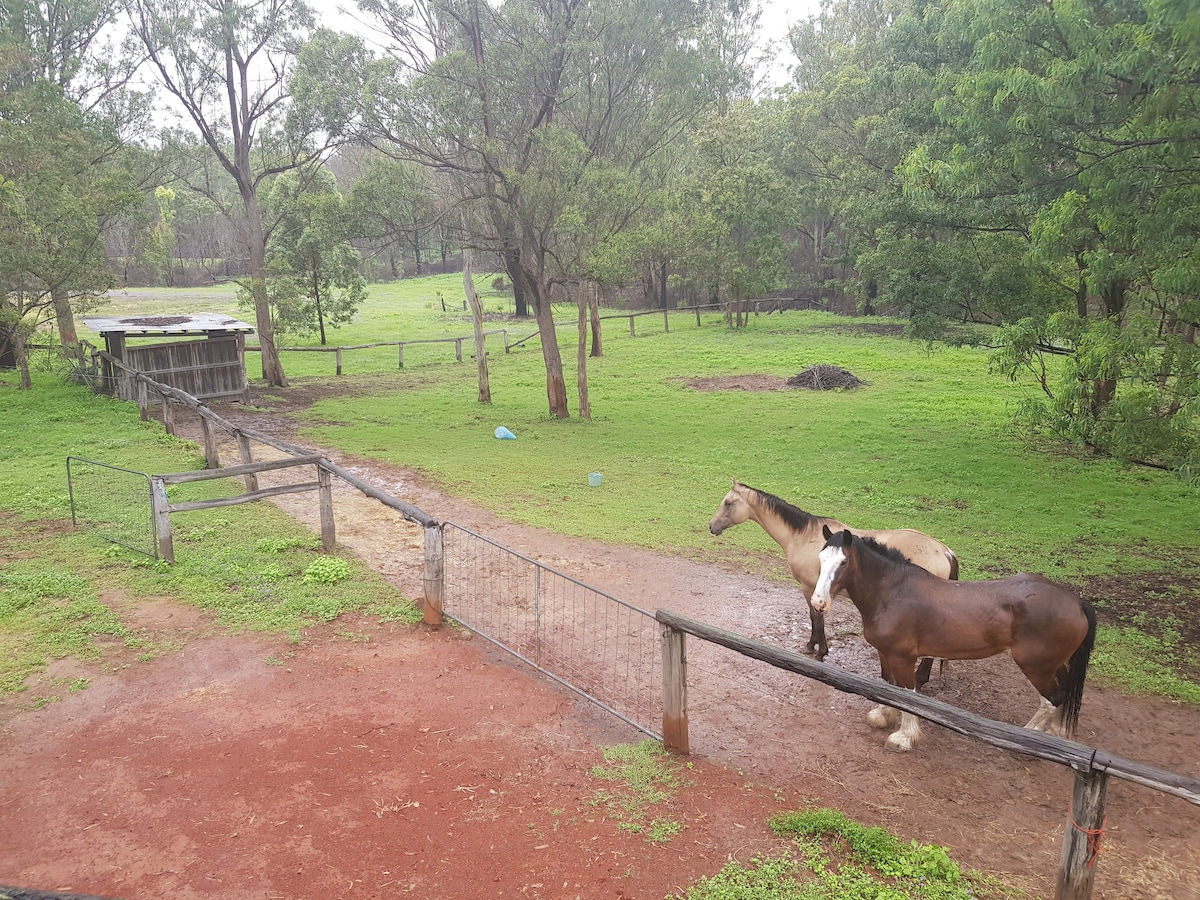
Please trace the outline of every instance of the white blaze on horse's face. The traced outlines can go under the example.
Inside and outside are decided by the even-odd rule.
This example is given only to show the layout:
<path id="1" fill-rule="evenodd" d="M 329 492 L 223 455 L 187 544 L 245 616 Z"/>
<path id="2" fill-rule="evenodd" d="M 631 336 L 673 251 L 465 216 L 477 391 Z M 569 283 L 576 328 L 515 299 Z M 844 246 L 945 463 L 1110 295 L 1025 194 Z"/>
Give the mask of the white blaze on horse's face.
<path id="1" fill-rule="evenodd" d="M 828 545 L 819 553 L 820 567 L 819 577 L 810 602 L 813 608 L 818 612 L 824 614 L 828 612 L 832 604 L 833 586 L 846 562 L 845 550 L 840 546 Z"/>

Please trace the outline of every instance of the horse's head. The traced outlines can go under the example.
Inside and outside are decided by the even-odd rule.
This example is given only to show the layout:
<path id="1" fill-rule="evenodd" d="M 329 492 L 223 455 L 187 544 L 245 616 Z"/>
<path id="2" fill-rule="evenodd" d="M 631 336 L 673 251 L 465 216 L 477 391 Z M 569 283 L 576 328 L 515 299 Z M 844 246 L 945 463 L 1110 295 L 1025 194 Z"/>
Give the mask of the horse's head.
<path id="1" fill-rule="evenodd" d="M 850 530 L 844 530 L 839 533 L 832 532 L 827 525 L 823 525 L 822 529 L 826 542 L 819 554 L 820 572 L 810 603 L 814 610 L 823 614 L 828 613 L 834 596 L 842 592 L 849 567 L 849 552 L 853 538 Z"/>
<path id="2" fill-rule="evenodd" d="M 732 489 L 727 493 L 718 509 L 710 521 L 709 531 L 715 535 L 719 535 L 726 529 L 746 521 L 751 515 L 752 510 L 744 495 L 746 488 L 734 478 Z"/>

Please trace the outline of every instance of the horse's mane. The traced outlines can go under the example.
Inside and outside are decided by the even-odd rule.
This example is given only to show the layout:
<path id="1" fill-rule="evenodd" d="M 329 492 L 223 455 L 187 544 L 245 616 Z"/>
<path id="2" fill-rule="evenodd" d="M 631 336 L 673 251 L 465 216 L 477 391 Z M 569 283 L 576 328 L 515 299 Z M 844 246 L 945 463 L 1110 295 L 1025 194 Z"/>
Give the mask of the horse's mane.
<path id="1" fill-rule="evenodd" d="M 797 532 L 803 532 L 809 529 L 814 523 L 819 523 L 823 518 L 809 513 L 768 492 L 742 484 L 749 490 L 754 491 L 770 511 L 777 515 L 790 527 Z"/>
<path id="2" fill-rule="evenodd" d="M 894 562 L 914 566 L 918 565 L 896 548 L 888 546 L 869 536 L 861 536 L 855 535 L 854 539 L 858 540 L 870 550 Z"/>

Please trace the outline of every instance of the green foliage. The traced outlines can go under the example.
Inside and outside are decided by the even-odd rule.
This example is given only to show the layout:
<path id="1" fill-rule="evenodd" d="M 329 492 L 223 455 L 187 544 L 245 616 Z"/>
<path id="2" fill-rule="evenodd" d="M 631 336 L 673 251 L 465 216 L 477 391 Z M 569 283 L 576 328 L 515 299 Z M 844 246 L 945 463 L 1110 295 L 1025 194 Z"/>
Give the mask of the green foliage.
<path id="1" fill-rule="evenodd" d="M 1185 225 L 1200 213 L 1196 155 L 1182 149 L 1200 134 L 1192 109 L 1198 96 L 1196 55 L 1179 51 L 1195 28 L 1195 12 L 1178 3 L 1015 4 L 1002 0 L 958 0 L 924 22 L 942 48 L 959 50 L 936 57 L 908 53 L 898 41 L 893 65 L 908 62 L 935 75 L 938 126 L 917 130 L 896 175 L 909 206 L 885 218 L 886 226 L 911 239 L 912 267 L 882 242 L 863 257 L 881 279 L 918 326 L 926 308 L 941 316 L 956 302 L 976 318 L 991 307 L 990 321 L 1011 325 L 998 336 L 1012 378 L 1032 373 L 1048 396 L 1031 410 L 1034 420 L 1066 438 L 1120 458 L 1143 460 L 1191 472 L 1200 456 L 1200 353 L 1196 348 L 1195 298 L 1200 294 L 1200 265 L 1193 227 Z M 986 256 L 977 276 L 957 285 L 945 277 L 961 248 L 976 246 L 1001 234 L 1011 247 L 1007 281 L 989 279 Z M 1051 350 L 1069 353 L 1060 381 L 1051 385 L 1041 378 L 1042 355 Z M 1031 327 L 1045 332 L 1050 344 L 1028 343 Z"/>
<path id="2" fill-rule="evenodd" d="M 683 824 L 664 816 L 649 817 L 652 808 L 669 804 L 678 790 L 687 783 L 683 775 L 684 766 L 674 758 L 656 741 L 644 741 L 637 744 L 618 745 L 604 749 L 602 753 L 607 765 L 594 765 L 589 771 L 590 777 L 614 784 L 613 788 L 596 790 L 592 803 L 609 809 L 609 814 L 618 820 L 620 829 L 629 833 L 642 834 L 649 843 L 665 843 L 682 831 Z"/>
<path id="3" fill-rule="evenodd" d="M 29 335 L 50 321 L 66 326 L 73 314 L 94 307 L 114 281 L 105 266 L 101 230 L 107 221 L 142 202 L 133 175 L 114 164 L 119 148 L 112 121 L 81 109 L 70 94 L 71 82 L 88 68 L 88 47 L 113 19 L 110 6 L 85 2 L 53 11 L 40 4 L 14 0 L 0 14 L 0 161 L 0 294 L 0 333 L 14 336 L 22 386 L 30 386 L 25 344 Z M 70 328 L 61 328 L 70 340 Z"/>
<path id="4" fill-rule="evenodd" d="M 773 108 L 744 102 L 701 121 L 696 137 L 697 152 L 678 203 L 680 221 L 688 223 L 686 229 L 673 233 L 673 255 L 696 286 L 736 303 L 780 289 L 784 282 L 786 248 L 781 231 L 793 217 L 792 189 L 770 155 L 770 145 L 778 124 L 771 116 Z M 735 323 L 740 327 L 743 313 L 738 308 Z"/>
<path id="5" fill-rule="evenodd" d="M 54 562 L 34 558 L 15 560 L 0 565 L 0 695 L 23 691 L 29 676 L 44 669 L 48 661 L 71 656 L 86 660 L 98 660 L 103 652 L 94 639 L 98 634 L 127 639 L 131 635 L 109 608 L 99 601 L 92 584 L 78 573 L 56 566 Z M 0 528 L 0 547 L 10 543 L 12 532 Z"/>
<path id="6" fill-rule="evenodd" d="M 345 560 L 332 557 L 321 557 L 309 565 L 304 572 L 302 581 L 306 584 L 318 584 L 331 585 L 350 577 L 350 566 Z"/>
<path id="7" fill-rule="evenodd" d="M 1186 473 L 1200 460 L 1200 381 L 1192 373 L 1200 371 L 1200 352 L 1195 345 L 1168 335 L 1164 341 L 1157 338 L 1154 323 L 1137 314 L 1122 324 L 1111 318 L 1090 321 L 1064 311 L 1044 320 L 1024 319 L 1002 330 L 993 365 L 1012 379 L 1032 372 L 1045 396 L 1025 402 L 1020 420 L 1035 428 L 1044 427 L 1059 436 L 1126 460 L 1147 461 Z M 1054 347 L 1069 350 L 1053 377 L 1046 356 Z"/>
<path id="8" fill-rule="evenodd" d="M 768 823 L 776 835 L 794 837 L 799 861 L 791 855 L 754 857 L 749 866 L 731 862 L 715 876 L 703 879 L 673 900 L 975 900 L 982 897 L 1007 895 L 1003 886 L 976 873 L 964 873 L 943 847 L 901 842 L 883 828 L 863 826 L 836 810 L 820 808 L 775 815 Z"/>
<path id="9" fill-rule="evenodd" d="M 284 538 L 264 538 L 257 541 L 255 545 L 255 550 L 266 553 L 279 553 L 291 549 L 302 548 L 313 549 L 315 545 L 315 539 L 307 539 L 299 537 L 288 537 Z"/>
<path id="10" fill-rule="evenodd" d="M 1195 648 L 1175 646 L 1135 628 L 1102 626 L 1098 629 L 1097 638 L 1091 661 L 1091 670 L 1101 682 L 1119 685 L 1125 691 L 1145 696 L 1158 696 L 1200 705 L 1200 685 L 1182 677 L 1173 670 L 1171 663 L 1177 661 L 1194 671 L 1200 667 L 1200 656 Z"/>
<path id="11" fill-rule="evenodd" d="M 71 656 L 89 665 L 112 665 L 126 649 L 147 660 L 173 645 L 169 636 L 135 634 L 121 619 L 121 613 L 101 597 L 161 597 L 213 611 L 223 627 L 277 631 L 299 640 L 307 628 L 351 610 L 401 623 L 419 622 L 422 612 L 361 564 L 319 554 L 319 541 L 268 502 L 175 515 L 177 563 L 173 567 L 100 540 L 86 523 L 76 530 L 61 526 L 72 519 L 64 463 L 68 454 L 150 472 L 184 471 L 204 466 L 196 446 L 164 436 L 160 422 L 140 422 L 135 404 L 114 402 L 48 375 L 35 375 L 29 392 L 0 381 L 0 475 L 7 488 L 0 502 L 0 591 L 0 694 L 21 691 L 53 660 Z M 182 500 L 220 495 L 228 486 L 217 480 L 172 488 Z M 39 440 L 28 441 L 29 429 L 35 429 Z"/>
<path id="12" fill-rule="evenodd" d="M 828 895 L 818 893 L 800 880 L 800 868 L 789 856 L 771 857 L 761 855 L 753 857 L 748 866 L 735 862 L 728 863 L 716 875 L 702 878 L 683 894 L 672 895 L 668 900 L 817 900 Z"/>
<path id="13" fill-rule="evenodd" d="M 267 202 L 268 212 L 278 221 L 267 243 L 268 292 L 277 333 L 318 334 L 322 345 L 327 341 L 326 327 L 336 328 L 352 320 L 366 296 L 366 281 L 358 271 L 362 257 L 349 241 L 353 228 L 351 216 L 330 172 L 319 168 L 302 180 L 290 172 L 274 178 Z M 255 299 L 248 285 L 238 288 L 239 306 L 252 309 Z"/>
<path id="14" fill-rule="evenodd" d="M 963 878 L 959 867 L 950 860 L 945 848 L 911 843 L 905 846 L 889 832 L 879 827 L 867 827 L 847 818 L 839 809 L 819 808 L 773 816 L 769 823 L 775 834 L 794 834 L 800 836 L 836 836 L 845 840 L 853 857 L 860 863 L 889 878 L 916 880 L 927 878 L 953 883 Z"/>

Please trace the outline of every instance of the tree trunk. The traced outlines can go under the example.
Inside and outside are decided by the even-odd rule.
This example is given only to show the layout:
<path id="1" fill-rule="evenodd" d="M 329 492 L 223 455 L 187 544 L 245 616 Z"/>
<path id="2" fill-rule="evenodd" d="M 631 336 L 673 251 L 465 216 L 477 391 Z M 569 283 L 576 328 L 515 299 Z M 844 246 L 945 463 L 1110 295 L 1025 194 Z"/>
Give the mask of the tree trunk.
<path id="1" fill-rule="evenodd" d="M 247 179 L 246 185 L 240 190 L 247 218 L 249 251 L 251 267 L 251 291 L 254 301 L 256 324 L 261 350 L 262 376 L 270 387 L 283 387 L 287 384 L 275 342 L 274 330 L 266 281 L 265 242 L 260 209 L 253 187 Z"/>
<path id="2" fill-rule="evenodd" d="M 28 359 L 28 334 L 18 323 L 11 331 L 12 344 L 19 375 L 19 389 L 28 390 L 32 389 L 32 383 Z"/>
<path id="3" fill-rule="evenodd" d="M 52 290 L 53 300 L 60 340 L 64 353 L 73 356 L 77 355 L 78 345 L 78 337 L 68 294 L 62 287 L 57 287 Z"/>
<path id="4" fill-rule="evenodd" d="M 591 294 L 589 305 L 592 337 L 591 356 L 597 358 L 602 357 L 602 330 L 598 307 L 599 287 L 595 286 Z"/>
<path id="5" fill-rule="evenodd" d="M 411 240 L 411 244 L 413 248 L 415 268 L 415 275 L 419 276 L 422 275 L 421 241 L 421 237 L 418 224 L 414 218 L 413 227 L 413 236 Z"/>
<path id="6" fill-rule="evenodd" d="M 591 416 L 587 374 L 587 345 L 588 317 L 587 284 L 581 277 L 578 288 L 578 322 L 577 345 L 577 385 L 579 414 L 581 418 L 590 420 Z"/>
<path id="7" fill-rule="evenodd" d="M 878 282 L 874 279 L 869 279 L 866 288 L 866 297 L 864 302 L 863 311 L 863 316 L 875 316 L 875 311 L 874 301 L 878 298 Z"/>
<path id="8" fill-rule="evenodd" d="M 491 403 L 490 385 L 487 362 L 486 343 L 483 326 L 483 309 L 473 283 L 473 274 L 472 255 L 469 249 L 463 248 L 463 277 L 464 287 L 472 314 L 478 382 L 478 403 Z"/>
<path id="9" fill-rule="evenodd" d="M 503 253 L 506 270 L 513 285 L 515 308 L 515 315 L 520 318 L 529 316 L 526 293 L 522 287 L 523 279 L 519 276 L 520 264 L 520 256 L 519 251 L 510 249 Z"/>
<path id="10" fill-rule="evenodd" d="M 318 320 L 320 340 L 321 347 L 326 345 L 327 339 L 320 292 L 319 278 L 314 270 L 313 281 L 313 292 Z"/>
<path id="11" fill-rule="evenodd" d="M 1119 320 L 1124 310 L 1127 298 L 1128 282 L 1123 279 L 1115 279 L 1105 285 L 1101 293 L 1101 299 L 1104 304 L 1106 317 Z M 1115 397 L 1118 378 L 1114 376 L 1109 378 L 1097 379 L 1093 382 L 1091 397 L 1091 415 L 1097 419 Z"/>
<path id="12" fill-rule="evenodd" d="M 563 374 L 561 355 L 558 343 L 548 289 L 540 285 L 530 285 L 534 293 L 534 310 L 541 340 L 547 383 L 547 394 L 550 414 L 559 419 L 566 419 L 570 417 Z"/>

